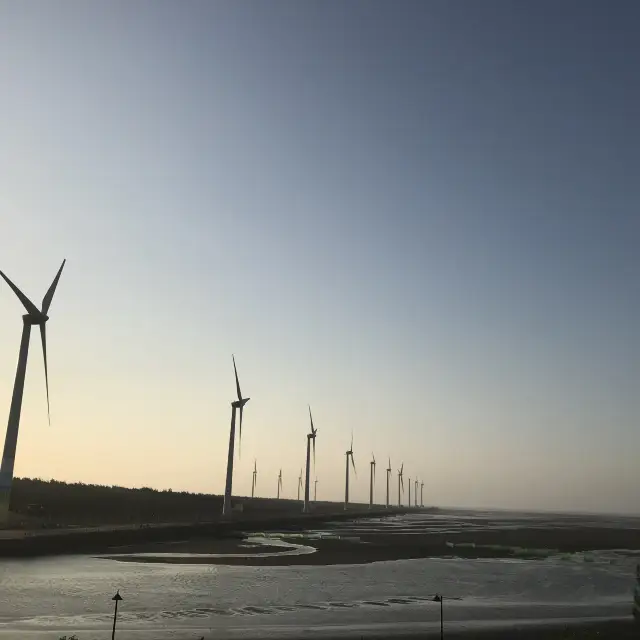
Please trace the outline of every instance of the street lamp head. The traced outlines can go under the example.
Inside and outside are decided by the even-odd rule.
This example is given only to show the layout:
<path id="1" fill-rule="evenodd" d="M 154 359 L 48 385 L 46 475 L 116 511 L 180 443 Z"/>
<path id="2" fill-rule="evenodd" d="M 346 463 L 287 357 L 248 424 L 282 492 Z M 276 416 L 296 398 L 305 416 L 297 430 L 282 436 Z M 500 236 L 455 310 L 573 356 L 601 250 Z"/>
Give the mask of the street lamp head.
<path id="1" fill-rule="evenodd" d="M 436 594 L 433 598 L 433 601 L 436 602 L 442 602 L 442 597 L 440 594 Z"/>
<path id="2" fill-rule="evenodd" d="M 112 600 L 117 602 L 123 600 L 122 596 L 119 593 L 119 589 L 114 596 L 113 595 Z"/>

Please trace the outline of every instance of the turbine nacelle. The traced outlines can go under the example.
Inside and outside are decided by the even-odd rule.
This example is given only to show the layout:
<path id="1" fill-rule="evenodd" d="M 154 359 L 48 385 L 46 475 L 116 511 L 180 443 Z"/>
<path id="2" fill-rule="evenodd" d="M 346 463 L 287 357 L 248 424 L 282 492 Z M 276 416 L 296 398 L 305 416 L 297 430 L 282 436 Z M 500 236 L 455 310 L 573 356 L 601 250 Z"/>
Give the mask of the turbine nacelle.
<path id="1" fill-rule="evenodd" d="M 244 399 L 233 401 L 231 404 L 232 407 L 236 409 L 242 409 L 250 399 L 251 398 L 244 398 Z"/>

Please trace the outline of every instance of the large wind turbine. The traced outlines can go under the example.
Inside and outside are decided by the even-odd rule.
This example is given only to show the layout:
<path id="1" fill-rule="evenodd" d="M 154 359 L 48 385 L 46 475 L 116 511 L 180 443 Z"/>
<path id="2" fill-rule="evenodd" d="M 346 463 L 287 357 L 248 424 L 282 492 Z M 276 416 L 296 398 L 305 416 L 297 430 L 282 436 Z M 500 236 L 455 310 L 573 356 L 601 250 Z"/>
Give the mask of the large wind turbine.
<path id="1" fill-rule="evenodd" d="M 415 479 L 414 494 L 414 506 L 418 508 L 418 490 L 419 482 L 417 478 Z"/>
<path id="2" fill-rule="evenodd" d="M 317 431 L 314 427 L 310 406 L 309 405 L 310 427 L 310 431 L 307 435 L 306 460 L 305 483 L 304 503 L 303 508 L 303 513 L 308 513 L 310 510 L 309 500 L 310 486 L 310 477 L 311 445 L 313 448 L 313 456 L 314 468 L 315 466 L 315 447 Z"/>
<path id="3" fill-rule="evenodd" d="M 345 511 L 348 507 L 349 501 L 349 471 L 350 473 L 349 461 L 351 458 L 351 463 L 353 467 L 354 474 L 356 474 L 357 476 L 355 464 L 353 456 L 353 434 L 352 436 L 350 448 L 345 454 L 346 456 L 346 472 L 345 495 L 345 506 L 344 504 Z"/>
<path id="4" fill-rule="evenodd" d="M 255 490 L 257 483 L 257 462 L 254 458 L 254 469 L 252 473 L 252 485 L 251 496 L 253 499 L 255 491 Z"/>
<path id="5" fill-rule="evenodd" d="M 421 508 L 425 507 L 424 506 L 423 497 L 424 481 L 421 481 L 420 501 L 420 503 Z"/>
<path id="6" fill-rule="evenodd" d="M 239 446 L 241 442 L 243 409 L 250 398 L 243 398 L 241 393 L 235 361 L 235 357 L 232 356 L 234 368 L 236 386 L 238 399 L 231 403 L 232 409 L 229 444 L 227 469 L 225 491 L 223 509 L 223 515 L 227 516 L 231 514 L 232 507 L 231 502 L 233 471 L 235 436 L 236 412 L 239 411 Z"/>
<path id="7" fill-rule="evenodd" d="M 374 492 L 375 474 L 376 463 L 374 454 L 372 452 L 372 459 L 370 462 L 370 497 L 369 508 L 372 509 L 373 507 L 373 496 Z"/>
<path id="8" fill-rule="evenodd" d="M 390 464 L 390 459 L 389 457 L 388 467 L 386 470 L 386 506 L 388 509 L 390 504 L 389 502 L 389 498 L 390 478 L 392 473 L 391 462 Z"/>
<path id="9" fill-rule="evenodd" d="M 32 325 L 39 325 L 43 352 L 48 414 L 48 420 L 50 425 L 50 414 L 46 336 L 46 323 L 49 318 L 47 314 L 66 260 L 64 260 L 43 299 L 40 310 L 28 299 L 6 275 L 0 270 L 0 274 L 16 295 L 28 313 L 23 316 L 23 328 L 19 352 L 19 356 L 10 408 L 2 460 L 0 468 L 0 521 L 7 521 L 8 515 L 21 411 L 31 329 Z"/>
<path id="10" fill-rule="evenodd" d="M 280 493 L 282 486 L 282 470 L 280 469 L 278 477 L 277 490 L 277 499 L 281 498 L 280 497 Z"/>
<path id="11" fill-rule="evenodd" d="M 398 471 L 398 506 L 400 507 L 402 506 L 401 495 L 401 488 L 403 493 L 404 489 L 403 474 L 403 462 L 401 466 L 401 467 Z"/>

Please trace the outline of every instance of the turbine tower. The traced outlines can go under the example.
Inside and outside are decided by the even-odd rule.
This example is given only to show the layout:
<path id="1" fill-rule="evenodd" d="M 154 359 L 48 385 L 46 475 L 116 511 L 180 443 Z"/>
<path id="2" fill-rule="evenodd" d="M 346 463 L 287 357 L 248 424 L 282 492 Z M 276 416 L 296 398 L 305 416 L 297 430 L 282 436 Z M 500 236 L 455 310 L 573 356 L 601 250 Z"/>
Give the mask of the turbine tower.
<path id="1" fill-rule="evenodd" d="M 310 431 L 307 435 L 306 460 L 305 483 L 304 503 L 303 508 L 303 513 L 309 513 L 310 509 L 309 501 L 310 485 L 310 481 L 311 445 L 313 448 L 313 456 L 314 470 L 315 468 L 315 452 L 317 431 L 314 427 L 310 406 L 309 405 L 310 427 Z"/>
<path id="2" fill-rule="evenodd" d="M 280 497 L 280 493 L 282 486 L 282 470 L 280 469 L 278 477 L 277 490 L 277 499 L 281 498 Z"/>
<path id="3" fill-rule="evenodd" d="M 374 454 L 372 452 L 372 459 L 370 462 L 370 497 L 369 508 L 372 509 L 373 507 L 373 496 L 374 492 L 375 474 L 376 463 Z"/>
<path id="4" fill-rule="evenodd" d="M 223 516 L 230 516 L 232 508 L 231 502 L 234 454 L 236 417 L 236 412 L 239 411 L 239 449 L 241 441 L 243 409 L 250 398 L 243 398 L 240 387 L 234 355 L 232 356 L 234 368 L 236 387 L 238 399 L 231 403 L 232 411 L 228 456 L 225 491 L 223 509 Z"/>
<path id="5" fill-rule="evenodd" d="M 403 462 L 401 466 L 401 467 L 398 471 L 398 507 L 402 507 L 401 494 L 401 488 L 403 493 L 404 490 L 403 473 Z"/>
<path id="6" fill-rule="evenodd" d="M 252 473 L 252 484 L 251 497 L 254 498 L 255 490 L 257 483 L 257 462 L 254 458 L 254 469 Z"/>
<path id="7" fill-rule="evenodd" d="M 391 478 L 392 470 L 390 461 L 390 457 L 389 459 L 388 467 L 386 470 L 386 508 L 389 508 L 390 505 L 389 500 L 390 476 Z"/>
<path id="8" fill-rule="evenodd" d="M 409 476 L 408 483 L 408 507 L 411 507 L 411 479 Z"/>
<path id="9" fill-rule="evenodd" d="M 318 482 L 317 477 L 314 482 L 314 502 L 318 501 L 317 500 L 317 486 Z"/>
<path id="10" fill-rule="evenodd" d="M 414 494 L 414 505 L 417 509 L 418 505 L 418 490 L 419 482 L 417 478 L 415 479 Z"/>
<path id="11" fill-rule="evenodd" d="M 421 483 L 420 500 L 420 504 L 421 508 L 424 508 L 423 496 L 424 482 L 423 480 Z"/>
<path id="12" fill-rule="evenodd" d="M 46 336 L 46 323 L 49 318 L 47 314 L 66 260 L 64 260 L 43 299 L 40 310 L 28 299 L 6 275 L 0 270 L 0 274 L 16 295 L 28 313 L 23 316 L 23 327 L 13 391 L 9 414 L 8 423 L 0 471 L 0 522 L 6 522 L 8 518 L 19 427 L 30 338 L 31 327 L 35 325 L 39 326 L 43 351 L 48 417 L 50 425 L 50 414 Z"/>
<path id="13" fill-rule="evenodd" d="M 356 470 L 355 464 L 353 456 L 353 434 L 352 436 L 350 448 L 345 454 L 346 456 L 346 472 L 345 495 L 345 506 L 344 504 L 345 511 L 348 507 L 349 501 L 349 475 L 350 469 L 349 464 L 350 458 L 354 473 L 357 475 Z"/>
<path id="14" fill-rule="evenodd" d="M 297 499 L 299 502 L 300 498 L 300 491 L 303 485 L 302 477 L 303 473 L 302 468 L 298 479 L 297 494 Z"/>

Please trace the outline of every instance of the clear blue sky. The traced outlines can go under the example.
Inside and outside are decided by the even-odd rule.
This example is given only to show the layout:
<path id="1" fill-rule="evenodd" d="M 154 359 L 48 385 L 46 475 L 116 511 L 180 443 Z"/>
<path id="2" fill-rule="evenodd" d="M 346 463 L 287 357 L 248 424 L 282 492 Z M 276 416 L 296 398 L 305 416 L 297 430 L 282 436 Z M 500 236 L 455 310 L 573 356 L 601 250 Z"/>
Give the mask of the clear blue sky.
<path id="1" fill-rule="evenodd" d="M 259 460 L 259 494 L 273 495 L 281 466 L 287 495 L 293 495 L 304 454 L 308 402 L 318 425 L 318 496 L 339 499 L 343 492 L 344 454 L 353 428 L 358 471 L 354 499 L 367 499 L 366 463 L 372 450 L 425 480 L 425 501 L 436 504 L 638 512 L 640 383 L 640 82 L 640 8 L 636 1 L 339 1 L 39 2 L 0 2 L 0 267 L 39 303 L 63 256 L 68 259 L 49 322 L 52 424 L 48 429 L 40 348 L 33 338 L 16 468 L 18 475 L 222 492 L 233 381 L 231 353 L 236 353 L 243 390 L 250 396 L 235 490 L 248 493 L 254 456 Z M 19 340 L 21 307 L 7 286 L 0 289 L 0 405 L 7 416 Z"/>

